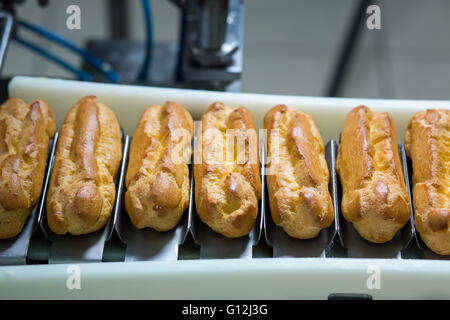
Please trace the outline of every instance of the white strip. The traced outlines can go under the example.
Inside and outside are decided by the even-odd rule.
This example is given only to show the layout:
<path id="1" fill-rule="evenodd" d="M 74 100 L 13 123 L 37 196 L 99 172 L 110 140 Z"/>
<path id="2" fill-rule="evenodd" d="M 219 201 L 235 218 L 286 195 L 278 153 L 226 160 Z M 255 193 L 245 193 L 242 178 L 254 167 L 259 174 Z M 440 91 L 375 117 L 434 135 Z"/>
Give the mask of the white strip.
<path id="1" fill-rule="evenodd" d="M 161 261 L 149 262 L 105 263 L 79 264 L 80 278 L 80 290 L 70 290 L 66 287 L 69 265 L 40 265 L 5 267 L 0 267 L 0 299 L 84 299 L 88 298 L 107 299 L 297 299 L 326 299 L 330 293 L 363 293 L 372 295 L 376 299 L 384 298 L 419 299 L 424 298 L 449 299 L 450 265 L 449 261 L 357 259 L 339 259 L 305 258 L 301 259 L 273 259 L 185 260 L 174 262 Z M 368 289 L 367 280 L 371 274 L 366 272 L 379 265 L 381 289 Z"/>
<path id="2" fill-rule="evenodd" d="M 106 84 L 43 78 L 17 76 L 12 79 L 9 86 L 10 96 L 16 97 L 29 101 L 36 99 L 44 99 L 51 107 L 55 113 L 58 128 L 60 126 L 65 115 L 74 103 L 80 98 L 87 95 L 97 95 L 100 101 L 104 103 L 114 110 L 126 134 L 132 134 L 140 116 L 147 106 L 154 104 L 161 104 L 169 100 L 174 101 L 182 105 L 191 113 L 195 120 L 199 120 L 203 112 L 212 102 L 221 101 L 230 106 L 246 106 L 254 116 L 256 126 L 260 129 L 263 125 L 263 117 L 268 110 L 278 104 L 285 104 L 289 107 L 297 108 L 301 111 L 311 115 L 321 131 L 322 137 L 325 143 L 332 138 L 337 140 L 342 129 L 347 112 L 354 107 L 364 104 L 378 112 L 385 111 L 390 112 L 395 120 L 399 142 L 401 143 L 410 117 L 417 111 L 429 108 L 450 108 L 450 101 L 443 101 L 359 99 L 314 97 L 221 92 L 124 85 Z"/>

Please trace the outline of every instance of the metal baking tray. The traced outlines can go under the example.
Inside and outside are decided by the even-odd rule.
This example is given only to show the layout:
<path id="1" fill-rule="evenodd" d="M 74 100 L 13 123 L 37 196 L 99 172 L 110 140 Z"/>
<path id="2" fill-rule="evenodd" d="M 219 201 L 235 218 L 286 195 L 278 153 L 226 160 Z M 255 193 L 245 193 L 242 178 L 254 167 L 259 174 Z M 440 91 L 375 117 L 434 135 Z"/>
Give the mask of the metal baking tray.
<path id="1" fill-rule="evenodd" d="M 336 207 L 339 212 L 339 224 L 338 231 L 341 241 L 343 247 L 347 249 L 347 257 L 352 258 L 393 258 L 402 259 L 402 251 L 407 249 L 411 241 L 415 236 L 413 209 L 412 202 L 410 204 L 410 219 L 395 235 L 392 240 L 385 243 L 378 244 L 367 241 L 360 236 L 350 222 L 347 221 L 343 216 L 341 209 L 342 190 L 339 179 L 337 179 L 337 203 Z M 401 164 L 408 193 L 411 200 L 411 196 L 408 177 L 409 177 L 404 146 L 399 144 L 398 149 Z M 335 146 L 336 150 L 334 154 L 335 158 L 337 155 L 337 146 Z"/>
<path id="2" fill-rule="evenodd" d="M 43 193 L 39 207 L 38 223 L 44 236 L 50 243 L 48 263 L 66 263 L 89 262 L 101 262 L 103 257 L 105 242 L 111 238 L 117 219 L 119 212 L 118 206 L 121 204 L 116 197 L 110 217 L 104 226 L 97 231 L 89 234 L 77 236 L 73 236 L 69 234 L 63 235 L 57 235 L 49 228 L 47 220 L 46 203 L 46 197 L 49 186 L 53 168 L 56 149 L 58 138 L 58 133 L 56 133 L 48 167 L 44 183 Z M 116 190 L 119 189 L 119 177 L 121 172 L 118 172 L 114 178 Z M 122 135 L 122 151 L 128 148 L 127 139 Z M 120 168 L 122 168 L 126 158 L 122 156 Z M 116 193 L 119 197 L 121 193 Z"/>
<path id="3" fill-rule="evenodd" d="M 46 178 L 42 183 L 42 193 L 35 205 L 30 215 L 27 219 L 21 232 L 16 236 L 10 239 L 6 239 L 0 240 L 0 265 L 17 265 L 26 264 L 28 251 L 30 240 L 38 231 L 40 215 L 42 211 L 41 206 L 44 197 L 46 185 Z M 52 140 L 51 138 L 49 142 L 48 152 L 45 169 L 44 178 L 47 176 L 48 169 L 50 165 L 50 160 L 53 153 L 53 149 L 57 139 L 57 132 Z"/>
<path id="4" fill-rule="evenodd" d="M 133 226 L 125 209 L 123 200 L 126 189 L 125 185 L 126 169 L 128 165 L 129 149 L 132 137 L 127 135 L 124 152 L 124 161 L 120 171 L 120 181 L 118 190 L 120 190 L 117 197 L 118 202 L 116 207 L 118 211 L 118 219 L 115 225 L 115 229 L 120 239 L 126 246 L 124 261 L 141 261 L 164 260 L 177 260 L 178 256 L 178 248 L 185 240 L 189 230 L 188 223 L 188 216 L 190 216 L 190 209 L 184 213 L 180 221 L 174 229 L 166 232 L 159 232 L 150 228 L 138 229 Z M 192 178 L 192 170 L 190 167 L 190 178 Z"/>
<path id="5" fill-rule="evenodd" d="M 328 165 L 329 175 L 329 191 L 331 196 L 334 209 L 334 221 L 330 227 L 322 229 L 316 238 L 307 240 L 297 239 L 288 236 L 281 227 L 275 225 L 271 216 L 267 189 L 263 195 L 266 204 L 263 209 L 264 219 L 264 229 L 267 243 L 273 247 L 273 258 L 285 257 L 319 257 L 326 258 L 327 254 L 327 249 L 330 249 L 336 237 L 339 233 L 339 218 L 337 186 L 336 165 L 336 160 L 335 153 L 337 149 L 335 140 L 330 140 L 325 147 L 325 157 Z M 264 159 L 264 164 L 266 164 L 266 156 Z"/>
<path id="6" fill-rule="evenodd" d="M 398 142 L 402 143 L 408 121 L 415 112 L 428 108 L 450 108 L 450 101 L 357 99 L 331 98 L 234 93 L 105 84 L 30 77 L 15 77 L 10 84 L 10 95 L 27 100 L 42 98 L 54 109 L 58 128 L 69 108 L 82 96 L 94 94 L 115 112 L 126 135 L 131 137 L 140 115 L 150 104 L 162 104 L 168 100 L 179 102 L 190 112 L 195 120 L 199 120 L 204 110 L 214 101 L 221 101 L 230 106 L 246 106 L 253 115 L 257 128 L 261 128 L 264 115 L 273 106 L 282 103 L 311 115 L 318 127 L 324 141 L 329 141 L 326 158 L 330 171 L 330 189 L 335 207 L 335 224 L 323 232 L 324 237 L 310 241 L 283 238 L 283 232 L 273 225 L 267 203 L 267 193 L 263 192 L 260 208 L 261 217 L 256 224 L 256 237 L 249 238 L 243 254 L 210 252 L 206 248 L 229 242 L 214 233 L 203 238 L 201 228 L 209 232 L 208 227 L 199 221 L 192 200 L 187 213 L 180 223 L 181 233 L 173 232 L 168 241 L 178 254 L 171 252 L 168 258 L 163 258 L 161 242 L 166 235 L 151 231 L 142 237 L 141 249 L 132 249 L 131 241 L 119 236 L 121 222 L 130 222 L 122 209 L 115 224 L 116 232 L 106 244 L 102 262 L 66 264 L 40 264 L 0 267 L 0 298 L 95 298 L 224 299 L 233 298 L 237 299 L 334 298 L 348 295 L 377 298 L 450 298 L 450 290 L 446 284 L 450 279 L 450 261 L 426 254 L 426 249 L 415 234 L 413 220 L 400 233 L 401 246 L 391 253 L 383 249 L 367 255 L 366 248 L 354 250 L 355 242 L 346 241 L 345 235 L 351 225 L 346 226 L 339 211 L 339 182 L 334 171 L 337 142 L 348 111 L 363 103 L 378 112 L 386 111 L 391 113 L 395 121 Z M 70 290 L 66 285 L 75 267 L 82 283 L 79 289 Z M 123 161 L 118 190 L 118 202 L 123 196 L 123 182 L 125 165 Z M 405 178 L 409 176 L 403 151 L 400 147 Z M 29 257 L 46 256 L 32 253 L 41 249 L 37 246 L 29 253 Z M 262 153 L 261 173 L 264 178 L 264 157 Z M 138 253 L 142 248 L 148 251 L 144 254 Z"/>
<path id="7" fill-rule="evenodd" d="M 199 259 L 216 259 L 237 258 L 241 259 L 253 257 L 253 247 L 259 244 L 263 226 L 263 219 L 262 204 L 264 200 L 260 199 L 258 202 L 258 215 L 252 229 L 248 235 L 238 238 L 227 238 L 213 231 L 211 228 L 201 221 L 196 211 L 194 192 L 195 185 L 195 181 L 191 178 L 191 190 L 189 218 L 190 218 L 189 229 L 194 241 L 200 248 Z M 264 155 L 264 143 L 260 142 L 260 153 Z M 195 153 L 196 138 L 194 138 L 194 151 Z M 264 173 L 262 172 L 260 167 L 260 174 Z M 262 180 L 265 177 L 261 175 Z"/>

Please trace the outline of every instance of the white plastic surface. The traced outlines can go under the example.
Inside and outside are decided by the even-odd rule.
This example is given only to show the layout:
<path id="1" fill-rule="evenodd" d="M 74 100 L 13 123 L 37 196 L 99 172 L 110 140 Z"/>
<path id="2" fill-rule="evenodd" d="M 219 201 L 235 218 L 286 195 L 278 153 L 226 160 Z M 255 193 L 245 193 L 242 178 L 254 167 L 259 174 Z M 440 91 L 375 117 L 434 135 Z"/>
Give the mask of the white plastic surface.
<path id="1" fill-rule="evenodd" d="M 312 298 L 325 299 L 331 293 L 367 293 L 376 298 L 450 298 L 450 261 L 433 260 L 315 258 L 277 259 L 193 260 L 173 261 L 81 264 L 81 290 L 67 290 L 66 283 L 69 276 L 66 265 L 36 265 L 0 267 L 0 298 L 134 298 L 181 299 L 285 299 Z M 29 101 L 33 99 L 43 99 L 53 108 L 59 127 L 68 109 L 81 97 L 90 94 L 97 95 L 99 99 L 113 109 L 127 134 L 132 134 L 140 114 L 149 105 L 163 103 L 167 100 L 176 101 L 188 109 L 197 121 L 203 112 L 214 100 L 235 106 L 244 105 L 253 113 L 257 127 L 261 127 L 264 114 L 272 107 L 282 103 L 311 115 L 320 129 L 324 141 L 338 138 L 348 111 L 358 105 L 365 104 L 376 111 L 389 111 L 394 118 L 397 130 L 398 142 L 402 142 L 407 123 L 414 112 L 427 108 L 450 108 L 450 101 L 386 100 L 328 98 L 214 92 L 105 84 L 26 77 L 15 77 L 10 84 L 10 95 Z M 381 289 L 369 289 L 367 285 L 369 277 L 379 273 Z"/>
<path id="2" fill-rule="evenodd" d="M 391 299 L 395 298 L 408 299 L 450 299 L 450 266 L 449 262 L 421 260 L 392 260 L 328 258 L 262 259 L 195 260 L 113 263 L 102 263 L 80 264 L 80 289 L 67 290 L 66 283 L 71 273 L 67 273 L 69 265 L 40 265 L 0 267 L 0 299 L 22 299 L 26 298 L 41 299 L 84 299 L 88 298 L 105 299 L 119 298 L 124 299 L 298 299 L 326 299 L 330 293 L 364 293 L 372 295 L 376 299 Z M 377 267 L 380 275 L 380 289 L 368 289 L 367 284 Z"/>
<path id="3" fill-rule="evenodd" d="M 44 99 L 50 106 L 54 110 L 58 127 L 60 126 L 66 113 L 78 99 L 86 95 L 95 95 L 115 112 L 126 134 L 132 135 L 138 120 L 141 114 L 147 106 L 154 104 L 161 104 L 169 100 L 174 101 L 184 106 L 192 115 L 195 120 L 199 120 L 203 112 L 212 102 L 219 101 L 231 106 L 246 106 L 252 114 L 257 128 L 261 128 L 263 124 L 263 117 L 268 110 L 278 104 L 286 104 L 310 115 L 316 123 L 325 142 L 331 139 L 337 140 L 348 111 L 356 106 L 363 104 L 378 112 L 389 111 L 394 118 L 397 130 L 398 142 L 402 142 L 405 130 L 410 117 L 417 111 L 429 108 L 450 108 L 450 101 L 410 100 L 389 100 L 333 98 L 235 93 L 136 86 L 95 83 L 42 78 L 17 76 L 11 82 L 9 87 L 10 97 L 17 97 L 29 101 L 36 99 Z"/>

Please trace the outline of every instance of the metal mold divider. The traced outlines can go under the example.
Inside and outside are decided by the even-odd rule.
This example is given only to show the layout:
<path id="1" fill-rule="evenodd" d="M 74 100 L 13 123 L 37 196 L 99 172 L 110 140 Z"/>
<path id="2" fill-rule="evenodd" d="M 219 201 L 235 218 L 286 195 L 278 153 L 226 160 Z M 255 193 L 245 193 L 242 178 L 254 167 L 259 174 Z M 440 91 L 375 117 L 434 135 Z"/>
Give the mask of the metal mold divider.
<path id="1" fill-rule="evenodd" d="M 42 181 L 42 189 L 41 194 L 25 224 L 20 234 L 13 238 L 0 240 L 0 265 L 21 265 L 26 264 L 28 250 L 31 238 L 35 235 L 38 229 L 38 221 L 40 213 L 40 205 L 44 196 L 43 196 L 46 186 L 45 179 Z M 44 173 L 44 178 L 46 176 L 50 166 L 50 161 L 53 148 L 56 143 L 57 133 L 56 133 L 54 138 L 49 140 L 49 144 L 45 170 Z"/>
<path id="2" fill-rule="evenodd" d="M 52 232 L 48 226 L 46 210 L 46 198 L 51 177 L 57 143 L 58 136 L 56 133 L 49 164 L 49 168 L 45 180 L 45 185 L 39 209 L 39 217 L 38 222 L 44 235 L 51 243 L 48 263 L 94 262 L 100 262 L 102 261 L 105 242 L 109 240 L 112 234 L 114 225 L 117 219 L 116 215 L 117 193 L 114 206 L 110 217 L 105 226 L 96 232 L 84 235 L 74 236 L 68 234 L 64 235 L 58 235 Z M 113 180 L 117 191 L 119 187 L 119 178 L 120 172 L 118 172 Z M 123 132 L 121 129 L 122 139 L 122 153 L 124 152 L 126 139 L 125 140 Z M 121 168 L 126 157 L 122 156 L 120 168 Z"/>
<path id="3" fill-rule="evenodd" d="M 343 247 L 347 249 L 347 254 L 348 258 L 393 258 L 402 259 L 402 250 L 405 250 L 409 245 L 415 234 L 414 221 L 412 203 L 410 205 L 410 218 L 404 227 L 399 230 L 391 241 L 379 244 L 372 243 L 362 238 L 356 231 L 351 222 L 349 222 L 343 217 L 341 209 L 342 189 L 339 178 L 337 181 L 337 187 L 338 195 L 337 208 L 339 212 L 339 224 L 338 233 L 342 243 Z M 407 190 L 411 200 L 410 187 L 408 177 L 408 168 L 407 168 L 405 151 L 403 145 L 399 145 L 398 150 Z M 337 157 L 338 146 L 336 143 L 334 156 Z"/>
<path id="4" fill-rule="evenodd" d="M 179 246 L 185 241 L 188 231 L 188 219 L 189 213 L 184 212 L 183 216 L 175 228 L 169 231 L 160 232 L 150 228 L 138 229 L 133 226 L 125 209 L 123 199 L 125 192 L 125 179 L 129 156 L 129 149 L 131 141 L 131 137 L 127 136 L 124 151 L 124 160 L 120 172 L 120 181 L 117 196 L 118 201 L 116 205 L 118 219 L 115 225 L 115 229 L 120 239 L 126 246 L 125 261 L 141 261 L 164 260 L 177 260 Z M 190 166 L 189 171 L 191 189 L 190 192 L 190 199 L 192 198 L 192 166 Z M 189 208 L 192 206 L 190 201 Z"/>
<path id="5" fill-rule="evenodd" d="M 331 226 L 322 230 L 316 238 L 312 239 L 296 239 L 291 237 L 280 227 L 274 224 L 271 214 L 268 198 L 269 197 L 267 187 L 264 193 L 265 200 L 265 204 L 263 208 L 264 214 L 264 230 L 267 243 L 273 247 L 273 257 L 326 257 L 326 250 L 333 242 L 338 231 L 339 223 L 339 219 L 337 207 L 337 187 L 336 182 L 335 159 L 334 153 L 336 144 L 334 140 L 330 140 L 327 144 L 325 150 L 325 157 L 327 162 L 329 173 L 329 189 L 332 200 L 335 220 Z M 265 171 L 267 163 L 267 153 L 262 158 L 264 163 L 263 167 Z M 262 177 L 265 179 L 265 175 Z"/>

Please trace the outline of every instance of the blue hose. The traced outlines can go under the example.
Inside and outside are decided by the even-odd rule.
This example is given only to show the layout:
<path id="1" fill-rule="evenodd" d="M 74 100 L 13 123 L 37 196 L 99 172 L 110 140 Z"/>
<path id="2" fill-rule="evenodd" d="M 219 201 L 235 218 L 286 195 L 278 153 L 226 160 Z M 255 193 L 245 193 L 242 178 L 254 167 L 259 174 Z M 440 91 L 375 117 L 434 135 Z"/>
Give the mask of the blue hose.
<path id="1" fill-rule="evenodd" d="M 85 61 L 92 66 L 101 72 L 111 81 L 116 83 L 120 82 L 120 78 L 118 74 L 114 72 L 109 64 L 104 62 L 97 57 L 86 51 L 78 47 L 69 41 L 63 38 L 56 34 L 38 26 L 36 26 L 22 20 L 18 20 L 18 25 L 27 29 L 70 50 L 82 56 Z"/>
<path id="2" fill-rule="evenodd" d="M 14 39 L 16 42 L 33 51 L 39 54 L 45 58 L 57 64 L 71 72 L 77 76 L 80 80 L 87 81 L 91 81 L 91 76 L 85 72 L 74 67 L 68 63 L 56 56 L 52 54 L 38 46 L 19 37 L 15 36 Z"/>
<path id="3" fill-rule="evenodd" d="M 141 69 L 138 75 L 138 81 L 144 81 L 147 79 L 151 63 L 151 54 L 153 43 L 153 35 L 152 24 L 151 11 L 150 0 L 141 0 L 144 12 L 145 17 L 146 33 L 146 47 L 145 58 L 141 67 Z"/>

